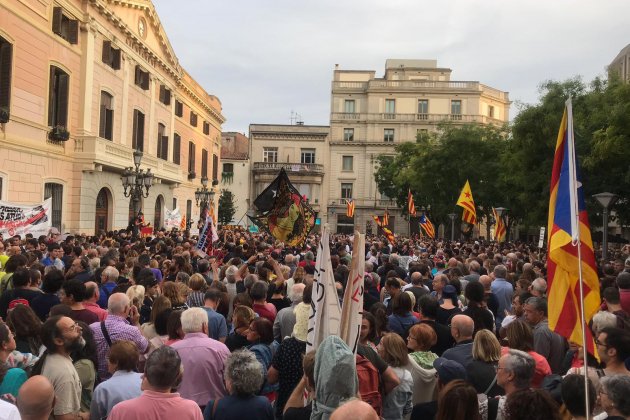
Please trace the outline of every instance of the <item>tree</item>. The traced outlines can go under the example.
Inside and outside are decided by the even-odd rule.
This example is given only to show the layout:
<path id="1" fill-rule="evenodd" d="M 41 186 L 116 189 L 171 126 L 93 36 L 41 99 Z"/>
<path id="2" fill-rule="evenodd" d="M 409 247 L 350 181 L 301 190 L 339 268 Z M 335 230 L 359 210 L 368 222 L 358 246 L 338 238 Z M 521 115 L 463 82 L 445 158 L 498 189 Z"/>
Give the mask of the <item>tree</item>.
<path id="1" fill-rule="evenodd" d="M 235 206 L 234 200 L 234 196 L 232 192 L 226 189 L 222 189 L 219 199 L 218 208 L 218 223 L 222 225 L 230 224 L 236 211 Z"/>

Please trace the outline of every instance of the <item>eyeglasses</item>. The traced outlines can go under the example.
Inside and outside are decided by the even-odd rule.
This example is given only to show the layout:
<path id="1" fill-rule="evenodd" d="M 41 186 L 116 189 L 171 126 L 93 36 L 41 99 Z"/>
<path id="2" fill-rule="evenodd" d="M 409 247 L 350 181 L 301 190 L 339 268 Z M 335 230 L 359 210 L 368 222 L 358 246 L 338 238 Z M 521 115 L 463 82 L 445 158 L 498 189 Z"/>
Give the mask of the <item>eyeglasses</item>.
<path id="1" fill-rule="evenodd" d="M 600 342 L 599 340 L 595 340 L 595 344 L 603 347 L 608 347 L 607 344 Z"/>

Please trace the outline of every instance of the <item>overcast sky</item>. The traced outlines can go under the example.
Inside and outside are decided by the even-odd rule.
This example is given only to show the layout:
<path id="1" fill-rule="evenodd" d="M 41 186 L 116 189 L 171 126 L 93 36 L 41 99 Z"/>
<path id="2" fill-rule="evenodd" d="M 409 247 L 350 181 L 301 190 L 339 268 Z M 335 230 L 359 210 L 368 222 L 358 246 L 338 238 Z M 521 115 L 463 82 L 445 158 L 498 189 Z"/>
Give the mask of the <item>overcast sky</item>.
<path id="1" fill-rule="evenodd" d="M 511 116 L 517 113 L 516 102 L 535 103 L 538 99 L 538 85 L 545 80 L 562 80 L 578 75 L 587 81 L 605 73 L 605 68 L 630 41 L 630 0 L 575 1 L 565 0 L 380 0 L 297 0 L 152 0 L 181 65 L 210 93 L 220 97 L 227 120 L 222 131 L 239 131 L 247 134 L 250 123 L 290 124 L 291 111 L 299 113 L 306 124 L 329 125 L 331 80 L 335 63 L 348 70 L 376 70 L 376 77 L 383 77 L 385 62 L 387 58 L 437 59 L 438 66 L 452 68 L 451 80 L 474 80 L 508 92 L 512 101 Z"/>

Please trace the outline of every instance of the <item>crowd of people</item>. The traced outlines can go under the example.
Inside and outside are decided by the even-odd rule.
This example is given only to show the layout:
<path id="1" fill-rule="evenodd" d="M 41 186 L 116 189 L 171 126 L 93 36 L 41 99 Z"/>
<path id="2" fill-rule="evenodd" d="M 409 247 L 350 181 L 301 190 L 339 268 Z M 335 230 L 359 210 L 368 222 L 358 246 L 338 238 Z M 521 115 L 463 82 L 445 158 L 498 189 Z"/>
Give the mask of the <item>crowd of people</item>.
<path id="1" fill-rule="evenodd" d="M 365 262 L 363 316 L 356 352 L 337 336 L 328 336 L 315 351 L 306 352 L 319 236 L 311 234 L 300 247 L 287 247 L 269 235 L 223 230 L 209 255 L 195 250 L 195 240 L 180 232 L 161 231 L 145 239 L 123 230 L 95 236 L 13 237 L 0 242 L 0 418 L 5 419 L 195 419 L 440 419 L 496 420 L 595 418 L 630 419 L 630 246 L 614 250 L 609 260 L 600 262 L 602 306 L 589 325 L 598 351 L 594 355 L 551 330 L 548 323 L 546 256 L 544 251 L 524 243 L 431 240 L 424 237 L 397 237 L 394 244 L 369 234 L 365 249 L 354 249 L 351 235 L 331 235 L 329 246 L 339 300 L 343 299 L 353 256 Z"/>

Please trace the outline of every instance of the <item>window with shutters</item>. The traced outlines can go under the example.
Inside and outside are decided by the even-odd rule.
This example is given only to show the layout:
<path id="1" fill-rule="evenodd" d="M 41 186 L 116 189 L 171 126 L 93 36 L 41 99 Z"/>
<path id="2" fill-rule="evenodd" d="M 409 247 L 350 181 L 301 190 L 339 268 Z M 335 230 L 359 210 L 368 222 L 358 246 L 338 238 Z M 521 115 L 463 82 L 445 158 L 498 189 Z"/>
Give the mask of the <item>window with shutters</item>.
<path id="1" fill-rule="evenodd" d="M 351 183 L 341 183 L 341 198 L 346 199 L 351 199 L 352 197 L 353 184 Z"/>
<path id="2" fill-rule="evenodd" d="M 212 177 L 213 181 L 216 180 L 218 180 L 218 170 L 219 160 L 217 155 L 215 154 L 213 154 L 212 171 Z"/>
<path id="3" fill-rule="evenodd" d="M 192 223 L 191 216 L 192 218 L 192 200 L 187 200 L 186 205 L 186 229 L 190 229 L 190 227 Z"/>
<path id="4" fill-rule="evenodd" d="M 353 156 L 342 156 L 342 170 L 345 171 L 352 171 L 353 169 Z"/>
<path id="5" fill-rule="evenodd" d="M 113 140 L 113 96 L 107 92 L 101 90 L 100 120 L 99 129 L 99 137 L 109 140 Z"/>
<path id="6" fill-rule="evenodd" d="M 107 40 L 103 40 L 102 58 L 102 62 L 109 66 L 113 69 L 116 70 L 120 69 L 121 59 L 121 50 L 112 46 L 111 41 Z"/>
<path id="7" fill-rule="evenodd" d="M 190 173 L 194 173 L 195 171 L 195 160 L 196 148 L 195 144 L 191 141 L 189 141 L 189 148 L 188 155 L 189 153 L 188 160 L 188 172 Z"/>
<path id="8" fill-rule="evenodd" d="M 137 109 L 133 111 L 133 125 L 132 144 L 132 148 L 135 150 L 144 151 L 144 131 L 145 115 Z"/>
<path id="9" fill-rule="evenodd" d="M 203 132 L 205 135 L 209 135 L 210 131 L 210 124 L 206 121 L 204 121 L 203 124 Z"/>
<path id="10" fill-rule="evenodd" d="M 172 202 L 172 206 L 173 210 L 177 208 L 177 198 L 173 197 Z"/>
<path id="11" fill-rule="evenodd" d="M 173 163 L 178 164 L 178 166 L 181 162 L 181 137 L 178 133 L 174 133 L 173 148 Z"/>
<path id="12" fill-rule="evenodd" d="M 12 61 L 12 44 L 0 36 L 0 123 L 6 123 L 9 121 L 10 113 L 11 85 Z"/>
<path id="13" fill-rule="evenodd" d="M 164 124 L 158 123 L 158 137 L 157 142 L 158 146 L 157 153 L 158 158 L 165 160 L 168 160 L 168 137 L 166 134 L 166 128 Z"/>
<path id="14" fill-rule="evenodd" d="M 385 130 L 384 128 L 384 142 L 394 142 L 394 136 L 395 130 L 386 128 Z"/>
<path id="15" fill-rule="evenodd" d="M 207 178 L 208 172 L 208 151 L 204 149 L 203 148 L 202 153 L 201 176 L 202 178 L 205 177 Z"/>
<path id="16" fill-rule="evenodd" d="M 159 97 L 159 101 L 165 105 L 170 105 L 171 101 L 171 90 L 166 87 L 165 85 L 160 85 Z"/>
<path id="17" fill-rule="evenodd" d="M 72 44 L 78 44 L 79 23 L 77 19 L 73 19 L 65 14 L 64 13 L 62 7 L 53 7 L 52 31 L 54 33 Z"/>
<path id="18" fill-rule="evenodd" d="M 352 128 L 344 128 L 344 141 L 354 141 L 354 129 Z"/>
<path id="19" fill-rule="evenodd" d="M 263 150 L 263 162 L 268 163 L 276 163 L 278 160 L 278 148 L 276 147 L 264 147 Z"/>
<path id="20" fill-rule="evenodd" d="M 144 90 L 148 90 L 149 88 L 149 74 L 148 72 L 144 70 L 138 65 L 136 65 L 135 70 L 135 78 L 134 83 L 139 87 Z"/>
<path id="21" fill-rule="evenodd" d="M 59 68 L 51 65 L 50 70 L 49 93 L 48 126 L 52 127 L 67 127 L 69 86 L 69 75 Z"/>
<path id="22" fill-rule="evenodd" d="M 176 100 L 175 103 L 175 115 L 179 117 L 183 117 L 183 103 L 179 101 Z"/>
<path id="23" fill-rule="evenodd" d="M 347 113 L 355 113 L 355 100 L 350 100 L 346 99 L 344 102 L 344 112 Z"/>
<path id="24" fill-rule="evenodd" d="M 63 184 L 53 183 L 45 183 L 44 190 L 44 199 L 52 198 L 51 209 L 52 222 L 52 226 L 55 227 L 61 231 L 62 210 L 63 188 Z"/>
<path id="25" fill-rule="evenodd" d="M 190 114 L 190 122 L 191 126 L 196 127 L 197 127 L 197 121 L 198 117 L 197 114 L 191 111 Z"/>
<path id="26" fill-rule="evenodd" d="M 316 149 L 312 149 L 308 148 L 310 149 L 301 149 L 301 163 L 308 164 L 314 164 L 315 162 L 315 155 Z"/>

